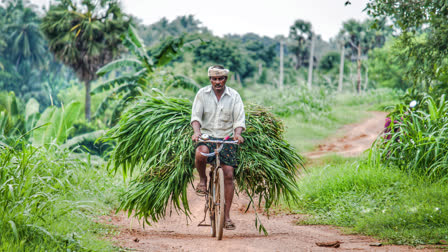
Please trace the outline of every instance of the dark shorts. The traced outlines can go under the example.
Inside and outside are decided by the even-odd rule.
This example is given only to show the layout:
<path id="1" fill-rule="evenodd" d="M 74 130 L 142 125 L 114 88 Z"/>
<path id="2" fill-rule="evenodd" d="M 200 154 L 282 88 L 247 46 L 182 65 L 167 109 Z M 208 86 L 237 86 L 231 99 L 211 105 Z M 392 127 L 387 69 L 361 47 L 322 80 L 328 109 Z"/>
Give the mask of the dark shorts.
<path id="1" fill-rule="evenodd" d="M 235 167 L 238 165 L 237 157 L 238 145 L 234 144 L 224 144 L 223 148 L 219 154 L 220 160 L 221 163 L 227 165 Z M 215 149 L 217 144 L 213 143 L 208 143 L 200 142 L 196 144 L 196 148 L 199 146 L 204 145 L 208 147 L 210 153 L 214 152 Z M 211 157 L 207 157 L 207 163 L 210 163 L 215 164 L 216 155 Z M 218 138 L 210 137 L 210 140 L 223 140 L 222 138 Z"/>

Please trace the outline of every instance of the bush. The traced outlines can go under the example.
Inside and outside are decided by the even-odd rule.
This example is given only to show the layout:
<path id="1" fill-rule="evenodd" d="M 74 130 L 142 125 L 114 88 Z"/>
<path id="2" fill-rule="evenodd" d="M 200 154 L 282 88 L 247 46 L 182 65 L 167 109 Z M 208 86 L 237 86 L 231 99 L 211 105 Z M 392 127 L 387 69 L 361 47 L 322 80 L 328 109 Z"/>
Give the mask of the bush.
<path id="1" fill-rule="evenodd" d="M 394 165 L 413 174 L 417 174 L 426 176 L 432 179 L 448 179 L 448 157 L 446 154 L 448 151 L 448 117 L 446 116 L 448 112 L 448 101 L 445 100 L 445 95 L 441 96 L 438 103 L 432 96 L 425 95 L 421 100 L 417 101 L 418 106 L 411 110 L 407 104 L 398 104 L 396 108 L 390 115 L 392 122 L 390 126 L 391 130 L 385 139 L 379 139 L 374 146 L 372 158 L 372 162 L 384 162 L 390 165 Z M 384 140 L 389 137 L 391 140 Z"/>

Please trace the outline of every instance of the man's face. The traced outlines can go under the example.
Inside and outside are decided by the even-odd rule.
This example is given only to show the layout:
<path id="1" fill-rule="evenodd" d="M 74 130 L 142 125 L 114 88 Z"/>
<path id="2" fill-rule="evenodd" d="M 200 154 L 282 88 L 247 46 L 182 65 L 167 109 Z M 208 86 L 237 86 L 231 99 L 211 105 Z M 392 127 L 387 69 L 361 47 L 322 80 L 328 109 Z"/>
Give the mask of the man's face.
<path id="1" fill-rule="evenodd" d="M 210 79 L 210 81 L 214 90 L 216 91 L 220 91 L 224 90 L 227 79 L 227 77 L 223 76 L 211 76 Z"/>

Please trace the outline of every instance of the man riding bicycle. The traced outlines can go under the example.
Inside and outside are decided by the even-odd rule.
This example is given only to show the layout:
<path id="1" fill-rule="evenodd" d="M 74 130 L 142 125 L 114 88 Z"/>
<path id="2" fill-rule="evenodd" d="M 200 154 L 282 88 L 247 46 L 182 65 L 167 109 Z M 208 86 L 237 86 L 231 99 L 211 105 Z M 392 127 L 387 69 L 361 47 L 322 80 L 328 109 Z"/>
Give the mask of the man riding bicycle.
<path id="1" fill-rule="evenodd" d="M 237 91 L 225 85 L 227 81 L 229 70 L 220 65 L 212 66 L 208 69 L 208 74 L 211 85 L 200 89 L 196 95 L 192 109 L 191 124 L 194 131 L 192 138 L 197 143 L 202 134 L 210 135 L 210 139 L 222 139 L 233 134 L 233 138 L 240 144 L 245 142 L 241 134 L 245 128 L 245 119 L 244 106 L 241 98 Z M 234 169 L 237 165 L 237 145 L 224 145 L 220 153 L 221 166 L 224 173 L 225 203 L 225 228 L 232 231 L 236 227 L 229 215 L 234 193 Z M 196 188 L 196 194 L 203 196 L 207 193 L 206 163 L 213 163 L 216 156 L 207 157 L 200 154 L 213 152 L 217 145 L 210 143 L 199 142 L 196 146 L 195 159 L 195 166 L 199 172 L 200 180 Z"/>

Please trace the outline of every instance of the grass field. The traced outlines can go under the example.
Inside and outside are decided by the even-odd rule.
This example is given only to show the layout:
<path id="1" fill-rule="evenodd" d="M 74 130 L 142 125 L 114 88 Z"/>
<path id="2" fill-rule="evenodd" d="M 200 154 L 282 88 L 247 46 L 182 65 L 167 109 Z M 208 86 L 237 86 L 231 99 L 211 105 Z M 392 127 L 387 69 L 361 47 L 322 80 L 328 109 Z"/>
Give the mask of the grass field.
<path id="1" fill-rule="evenodd" d="M 300 224 L 327 224 L 348 227 L 350 232 L 372 235 L 393 244 L 443 244 L 448 238 L 448 189 L 445 182 L 431 182 L 427 178 L 414 176 L 395 168 L 382 166 L 372 166 L 362 157 L 355 159 L 346 159 L 338 157 L 330 157 L 325 160 L 326 165 L 309 168 L 299 182 L 300 189 L 299 193 L 301 201 L 295 203 L 295 211 L 299 213 L 307 213 L 313 216 Z"/>

